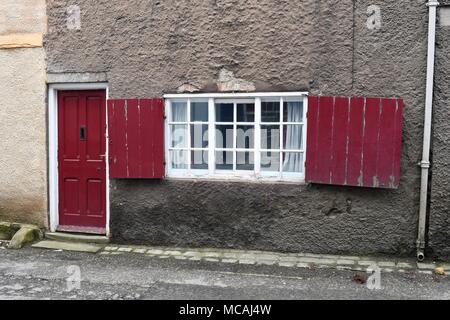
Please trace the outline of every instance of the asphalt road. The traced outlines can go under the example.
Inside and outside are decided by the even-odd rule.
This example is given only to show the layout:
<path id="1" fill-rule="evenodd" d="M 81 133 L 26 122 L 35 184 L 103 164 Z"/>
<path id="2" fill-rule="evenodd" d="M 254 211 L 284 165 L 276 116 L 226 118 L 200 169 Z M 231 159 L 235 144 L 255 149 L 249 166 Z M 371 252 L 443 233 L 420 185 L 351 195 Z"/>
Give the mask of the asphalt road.
<path id="1" fill-rule="evenodd" d="M 44 250 L 29 248 L 13 251 L 0 248 L 0 299 L 170 299 L 186 299 L 190 300 L 205 299 L 262 299 L 288 300 L 300 299 L 450 299 L 450 277 L 412 273 L 397 273 L 381 274 L 381 289 L 371 290 L 354 279 L 356 272 L 319 269 L 315 270 L 266 266 L 235 265 L 155 258 L 137 254 L 124 254 L 116 256 Z M 77 281 L 79 275 L 82 282 Z"/>

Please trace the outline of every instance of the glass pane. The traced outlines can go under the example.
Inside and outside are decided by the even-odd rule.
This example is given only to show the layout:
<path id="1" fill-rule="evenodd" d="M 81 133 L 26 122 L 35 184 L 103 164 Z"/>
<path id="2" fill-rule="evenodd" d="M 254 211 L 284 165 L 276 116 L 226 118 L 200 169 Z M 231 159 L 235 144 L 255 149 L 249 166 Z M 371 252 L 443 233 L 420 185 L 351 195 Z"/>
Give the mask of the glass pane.
<path id="1" fill-rule="evenodd" d="M 261 149 L 274 149 L 279 150 L 280 148 L 280 126 L 278 125 L 262 125 L 261 128 Z"/>
<path id="2" fill-rule="evenodd" d="M 208 125 L 198 124 L 194 124 L 196 125 L 191 125 L 191 147 L 194 148 L 207 148 L 208 146 Z"/>
<path id="3" fill-rule="evenodd" d="M 239 170 L 254 170 L 254 153 L 252 152 L 237 152 L 236 157 L 236 169 Z"/>
<path id="4" fill-rule="evenodd" d="M 171 168 L 176 169 L 187 169 L 188 167 L 188 155 L 187 151 L 183 150 L 171 150 L 170 153 L 171 164 Z"/>
<path id="5" fill-rule="evenodd" d="M 264 122 L 279 122 L 281 121 L 280 116 L 280 102 L 261 101 L 261 121 Z"/>
<path id="6" fill-rule="evenodd" d="M 237 148 L 248 149 L 253 149 L 254 147 L 254 132 L 255 134 L 254 126 L 246 125 L 239 125 L 238 127 L 237 125 L 236 140 L 236 146 Z"/>
<path id="7" fill-rule="evenodd" d="M 303 153 L 299 153 L 287 152 L 288 153 L 283 153 L 283 172 L 300 173 L 304 172 L 303 171 Z"/>
<path id="8" fill-rule="evenodd" d="M 187 122 L 187 102 L 172 102 L 171 115 L 171 122 Z"/>
<path id="9" fill-rule="evenodd" d="M 270 172 L 279 172 L 280 168 L 280 152 L 273 152 L 270 151 L 266 152 L 261 152 L 261 171 Z"/>
<path id="10" fill-rule="evenodd" d="M 208 168 L 208 151 L 192 151 L 191 154 L 191 169 L 203 170 L 207 170 Z"/>
<path id="11" fill-rule="evenodd" d="M 233 122 L 234 120 L 234 104 L 232 103 L 219 103 L 217 104 L 216 105 L 216 122 Z"/>
<path id="12" fill-rule="evenodd" d="M 193 122 L 195 121 L 208 122 L 208 102 L 191 102 L 191 121 Z"/>
<path id="13" fill-rule="evenodd" d="M 187 125 L 171 125 L 171 147 L 176 148 L 186 148 L 187 146 Z"/>
<path id="14" fill-rule="evenodd" d="M 233 134 L 234 130 L 233 129 L 233 125 L 217 125 L 215 135 L 216 133 L 216 148 L 229 148 L 227 149 L 233 148 Z"/>
<path id="15" fill-rule="evenodd" d="M 302 129 L 302 125 L 284 125 L 283 128 L 283 141 L 284 149 L 289 150 L 302 150 L 303 146 Z"/>
<path id="16" fill-rule="evenodd" d="M 284 102 L 283 111 L 283 116 L 284 122 L 303 122 L 303 102 L 301 101 L 286 101 Z"/>
<path id="17" fill-rule="evenodd" d="M 255 105 L 252 103 L 242 104 L 244 103 L 240 103 L 238 104 L 237 105 L 237 122 L 254 122 L 255 120 Z"/>
<path id="18" fill-rule="evenodd" d="M 216 151 L 216 169 L 221 170 L 233 170 L 233 152 L 225 151 Z"/>

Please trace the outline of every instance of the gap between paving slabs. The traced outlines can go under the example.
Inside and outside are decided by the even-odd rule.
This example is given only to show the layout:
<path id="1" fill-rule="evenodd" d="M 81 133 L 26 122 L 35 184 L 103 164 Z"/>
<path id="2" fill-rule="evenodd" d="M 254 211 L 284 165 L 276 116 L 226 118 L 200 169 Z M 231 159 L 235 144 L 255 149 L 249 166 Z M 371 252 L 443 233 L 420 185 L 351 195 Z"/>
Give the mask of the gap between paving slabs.
<path id="1" fill-rule="evenodd" d="M 365 271 L 372 267 L 377 267 L 386 272 L 412 272 L 417 271 L 420 273 L 431 274 L 435 271 L 437 267 L 442 267 L 446 270 L 450 270 L 450 264 L 422 263 L 418 263 L 411 259 L 392 259 L 369 257 L 330 255 L 306 254 L 288 254 L 272 252 L 256 251 L 248 251 L 225 249 L 197 249 L 154 247 L 134 246 L 116 245 L 110 244 L 104 248 L 100 254 L 105 255 L 117 255 L 131 253 L 138 254 L 165 259 L 171 258 L 179 260 L 201 261 L 205 262 L 250 265 L 277 265 L 281 267 L 296 268 L 331 268 L 339 270 Z"/>

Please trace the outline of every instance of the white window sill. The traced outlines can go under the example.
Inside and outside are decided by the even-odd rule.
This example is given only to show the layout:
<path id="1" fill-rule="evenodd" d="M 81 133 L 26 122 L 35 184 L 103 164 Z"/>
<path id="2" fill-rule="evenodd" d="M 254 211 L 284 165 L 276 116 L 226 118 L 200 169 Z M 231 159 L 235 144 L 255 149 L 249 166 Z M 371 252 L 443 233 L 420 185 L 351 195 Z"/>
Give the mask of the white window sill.
<path id="1" fill-rule="evenodd" d="M 234 182 L 249 183 L 272 184 L 286 184 L 307 185 L 304 176 L 291 176 L 281 178 L 277 177 L 263 176 L 259 177 L 248 175 L 249 176 L 241 175 L 216 175 L 212 176 L 206 175 L 179 175 L 169 174 L 164 178 L 167 180 L 177 180 L 194 181 L 209 182 L 207 181 L 216 182 Z"/>

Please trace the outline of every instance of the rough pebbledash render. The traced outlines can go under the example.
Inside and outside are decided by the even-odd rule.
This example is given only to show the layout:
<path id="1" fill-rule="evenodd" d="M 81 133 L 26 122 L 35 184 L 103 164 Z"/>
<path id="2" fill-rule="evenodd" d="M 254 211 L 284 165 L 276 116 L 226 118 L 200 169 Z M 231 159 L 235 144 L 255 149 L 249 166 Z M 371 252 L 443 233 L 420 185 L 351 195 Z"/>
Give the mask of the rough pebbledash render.
<path id="1" fill-rule="evenodd" d="M 210 91 L 218 90 L 224 77 L 232 75 L 237 82 L 257 91 L 276 91 L 305 90 L 315 95 L 353 95 L 389 97 L 402 97 L 404 101 L 404 128 L 400 186 L 398 190 L 386 190 L 312 185 L 168 180 L 111 180 L 111 229 L 114 240 L 160 245 L 209 246 L 288 251 L 308 251 L 320 253 L 399 254 L 406 255 L 413 254 L 415 248 L 419 197 L 420 171 L 416 163 L 420 161 L 425 83 L 427 30 L 427 8 L 422 1 L 399 0 L 378 3 L 382 17 L 380 30 L 367 27 L 369 0 L 288 1 L 252 0 L 243 2 L 235 0 L 195 1 L 87 1 L 52 0 L 47 6 L 49 30 L 45 40 L 49 73 L 106 73 L 112 98 L 150 98 L 180 89 Z M 78 5 L 81 13 L 81 29 L 71 31 L 66 27 L 67 9 L 69 5 Z"/>
<path id="2" fill-rule="evenodd" d="M 448 5 L 440 9 L 440 17 L 436 32 L 437 38 L 435 76 L 433 139 L 431 190 L 429 224 L 429 247 L 433 255 L 437 257 L 450 257 L 450 144 L 450 36 L 450 1 L 446 0 L 441 2 Z"/>

